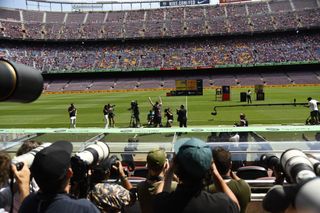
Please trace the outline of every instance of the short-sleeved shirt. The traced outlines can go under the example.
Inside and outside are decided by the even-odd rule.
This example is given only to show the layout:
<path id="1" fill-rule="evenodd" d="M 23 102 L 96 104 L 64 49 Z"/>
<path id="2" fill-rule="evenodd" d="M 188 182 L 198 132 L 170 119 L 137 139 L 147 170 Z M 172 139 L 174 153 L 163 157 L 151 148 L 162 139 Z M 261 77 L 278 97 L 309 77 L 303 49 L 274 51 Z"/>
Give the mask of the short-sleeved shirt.
<path id="1" fill-rule="evenodd" d="M 309 101 L 309 107 L 310 111 L 318 111 L 318 106 L 317 105 L 318 101 L 313 99 Z"/>
<path id="2" fill-rule="evenodd" d="M 173 192 L 169 193 L 165 192 L 160 193 L 155 196 L 154 205 L 154 209 L 156 213 L 201 213 L 210 213 L 214 212 L 225 213 L 238 213 L 239 210 L 236 204 L 225 194 L 220 192 L 216 193 L 211 193 L 204 190 L 196 191 L 182 185 L 178 185 L 177 189 Z"/>
<path id="3" fill-rule="evenodd" d="M 19 213 L 57 213 L 99 213 L 99 211 L 91 202 L 86 199 L 80 199 L 76 200 L 71 198 L 66 194 L 58 194 L 49 196 L 41 193 L 33 193 L 26 197 L 21 206 L 19 210 Z"/>
<path id="4" fill-rule="evenodd" d="M 153 207 L 153 201 L 156 194 L 155 194 L 162 181 L 153 182 L 149 180 L 145 180 L 147 181 L 140 182 L 137 186 L 138 197 L 140 205 L 141 212 L 144 213 L 152 213 L 154 212 Z M 177 186 L 177 182 L 173 181 L 171 184 L 171 188 L 170 192 L 174 191 L 175 190 Z"/>
<path id="5" fill-rule="evenodd" d="M 237 198 L 238 199 L 241 210 L 240 212 L 243 213 L 245 213 L 247 208 L 248 203 L 250 202 L 251 196 L 251 191 L 250 187 L 246 181 L 242 179 L 238 180 L 235 180 L 231 179 L 227 184 L 231 190 Z M 212 192 L 216 192 L 216 188 L 214 184 L 213 184 L 209 186 L 209 191 Z"/>

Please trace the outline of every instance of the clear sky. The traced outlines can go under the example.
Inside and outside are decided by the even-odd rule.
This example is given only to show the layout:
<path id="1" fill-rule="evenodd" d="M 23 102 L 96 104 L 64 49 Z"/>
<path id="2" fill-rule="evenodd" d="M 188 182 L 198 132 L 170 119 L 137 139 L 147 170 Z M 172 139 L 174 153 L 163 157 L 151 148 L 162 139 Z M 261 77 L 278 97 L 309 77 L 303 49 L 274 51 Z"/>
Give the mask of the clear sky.
<path id="1" fill-rule="evenodd" d="M 28 9 L 37 10 L 40 8 L 40 10 L 45 10 L 49 11 L 52 10 L 56 10 L 60 11 L 62 9 L 61 8 L 60 4 L 51 4 L 51 9 L 49 4 L 43 3 L 39 4 L 39 5 L 35 2 L 28 1 Z M 27 9 L 26 1 L 24 0 L 0 0 L 0 7 L 16 8 L 23 9 Z M 145 8 L 154 8 L 159 7 L 158 5 L 160 4 L 156 3 L 152 3 L 150 6 L 150 3 L 144 3 L 141 5 Z M 120 5 L 116 6 L 112 7 L 116 10 L 124 9 L 131 9 L 131 6 L 127 5 L 122 5 L 120 8 Z M 66 0 L 64 1 L 82 2 L 86 2 L 90 3 L 92 0 L 91 1 L 83 0 Z M 71 11 L 71 8 L 70 4 L 63 7 L 63 10 L 67 11 Z M 104 5 L 103 10 L 112 10 L 111 6 L 109 5 Z M 219 0 L 210 0 L 210 4 L 218 4 Z M 140 7 L 140 3 L 132 6 L 132 9 L 137 9 Z M 136 0 L 123 0 L 127 2 L 132 1 L 138 1 Z M 94 2 L 100 0 L 93 0 L 93 1 Z M 97 8 L 97 10 L 101 10 L 102 9 Z M 121 0 L 117 1 L 121 2 Z M 62 1 L 64 0 L 59 0 Z"/>

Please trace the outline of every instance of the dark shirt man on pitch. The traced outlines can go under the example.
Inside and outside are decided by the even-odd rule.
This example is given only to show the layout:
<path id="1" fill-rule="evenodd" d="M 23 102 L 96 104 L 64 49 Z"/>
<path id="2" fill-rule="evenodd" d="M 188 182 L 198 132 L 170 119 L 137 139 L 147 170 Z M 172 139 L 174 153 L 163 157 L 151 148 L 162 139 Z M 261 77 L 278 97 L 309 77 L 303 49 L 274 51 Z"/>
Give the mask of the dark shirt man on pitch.
<path id="1" fill-rule="evenodd" d="M 185 105 L 181 105 L 179 110 L 177 110 L 178 119 L 177 117 L 177 119 L 179 123 L 179 127 L 187 127 L 187 111 L 184 106 Z"/>

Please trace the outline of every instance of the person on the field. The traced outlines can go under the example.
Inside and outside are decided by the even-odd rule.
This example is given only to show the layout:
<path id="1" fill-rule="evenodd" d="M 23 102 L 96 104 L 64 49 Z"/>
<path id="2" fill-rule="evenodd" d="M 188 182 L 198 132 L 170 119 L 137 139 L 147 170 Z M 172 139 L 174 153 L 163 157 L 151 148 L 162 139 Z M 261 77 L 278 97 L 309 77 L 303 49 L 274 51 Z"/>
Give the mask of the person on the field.
<path id="1" fill-rule="evenodd" d="M 150 97 L 149 96 L 149 101 L 153 108 L 154 113 L 154 117 L 153 122 L 154 120 L 154 127 L 162 127 L 162 114 L 161 110 L 162 106 L 162 100 L 160 96 L 159 97 L 159 101 L 158 101 L 154 103 L 152 101 Z"/>
<path id="2" fill-rule="evenodd" d="M 252 93 L 251 90 L 248 90 L 246 94 L 247 98 L 247 103 L 249 104 L 250 103 L 251 105 L 252 101 L 251 97 Z"/>
<path id="3" fill-rule="evenodd" d="M 115 127 L 115 123 L 114 116 L 115 118 L 114 109 L 115 105 L 112 105 L 108 104 L 107 107 L 108 115 L 109 123 L 111 127 Z"/>
<path id="4" fill-rule="evenodd" d="M 105 128 L 108 128 L 109 126 L 109 118 L 108 113 L 109 115 L 108 106 L 109 105 L 105 105 L 103 109 L 104 119 L 105 124 Z"/>
<path id="5" fill-rule="evenodd" d="M 165 109 L 165 116 L 167 119 L 166 127 L 172 127 L 173 121 L 173 114 L 170 108 L 166 108 L 168 109 Z"/>
<path id="6" fill-rule="evenodd" d="M 179 127 L 187 127 L 187 111 L 184 106 L 185 105 L 181 105 L 180 107 L 181 108 L 177 110 L 178 119 L 177 119 L 179 123 Z"/>
<path id="7" fill-rule="evenodd" d="M 69 109 L 68 107 L 68 111 L 70 119 L 70 128 L 76 128 L 76 120 L 77 110 L 73 103 L 71 103 Z"/>
<path id="8" fill-rule="evenodd" d="M 320 118 L 320 116 L 317 104 L 318 104 L 318 101 L 314 99 L 313 99 L 310 97 L 308 97 L 308 106 L 310 110 L 310 118 L 311 116 L 310 120 L 314 121 L 314 124 L 319 124 Z"/>

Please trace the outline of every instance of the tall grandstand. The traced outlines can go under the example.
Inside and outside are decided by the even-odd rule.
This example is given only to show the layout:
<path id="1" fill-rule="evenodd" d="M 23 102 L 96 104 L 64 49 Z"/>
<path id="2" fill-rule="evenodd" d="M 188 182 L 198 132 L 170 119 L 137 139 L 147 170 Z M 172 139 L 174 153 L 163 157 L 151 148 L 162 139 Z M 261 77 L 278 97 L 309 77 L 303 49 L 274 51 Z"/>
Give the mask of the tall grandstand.
<path id="1" fill-rule="evenodd" d="M 106 10 L 97 3 L 87 7 L 93 11 L 80 10 L 82 4 L 74 2 L 73 11 L 53 11 L 46 7 L 35 10 L 0 7 L 0 58 L 25 64 L 41 71 L 44 78 L 44 94 L 54 93 L 59 95 L 53 95 L 33 109 L 37 114 L 33 114 L 32 107 L 26 108 L 27 122 L 23 123 L 20 118 L 14 119 L 13 124 L 1 124 L 13 127 L 45 127 L 45 129 L 21 129 L 11 135 L 10 131 L 0 129 L 0 140 L 13 142 L 0 147 L 11 152 L 23 141 L 32 138 L 46 142 L 61 139 L 72 140 L 77 151 L 96 140 L 108 142 L 112 151 L 120 156 L 136 153 L 135 159 L 144 173 L 145 154 L 154 146 L 164 147 L 169 154 L 173 151 L 176 140 L 181 136 L 180 132 L 206 140 L 210 137 L 210 132 L 231 133 L 241 132 L 238 127 L 211 126 L 217 120 L 212 111 L 212 103 L 222 108 L 229 104 L 225 102 L 212 102 L 214 89 L 229 86 L 242 93 L 258 85 L 280 89 L 285 86 L 298 88 L 312 85 L 312 91 L 307 88 L 298 94 L 290 94 L 288 101 L 285 93 L 276 94 L 277 100 L 293 107 L 293 98 L 295 108 L 288 114 L 280 103 L 274 114 L 271 108 L 264 114 L 272 100 L 263 103 L 263 109 L 258 112 L 259 116 L 272 116 L 275 121 L 289 126 L 263 126 L 269 122 L 250 127 L 250 143 L 225 143 L 230 140 L 209 141 L 211 146 L 225 146 L 231 149 L 234 158 L 245 155 L 248 165 L 256 163 L 263 152 L 270 152 L 279 155 L 295 141 L 294 146 L 307 152 L 319 155 L 320 149 L 318 144 L 301 142 L 301 133 L 306 133 L 303 138 L 312 137 L 319 130 L 319 126 L 301 126 L 302 119 L 291 116 L 302 112 L 296 105 L 296 97 L 305 102 L 309 92 L 317 95 L 320 79 L 320 0 L 305 0 L 223 1 L 219 4 L 214 5 L 208 2 L 201 4 L 197 0 L 195 5 L 177 6 L 180 1 L 147 1 L 150 5 L 156 2 L 159 7 L 117 10 Z M 175 88 L 176 80 L 193 80 L 202 79 L 204 88 L 210 91 L 210 100 L 188 103 L 191 108 L 199 110 L 193 115 L 188 107 L 188 118 L 198 123 L 185 131 L 178 128 L 146 128 L 126 129 L 127 120 L 120 122 L 120 112 L 130 119 L 128 100 L 138 100 L 142 111 L 148 112 L 150 107 L 148 100 L 152 90 L 157 96 Z M 65 125 L 66 103 L 74 101 L 70 97 L 78 93 L 85 96 L 77 97 L 79 101 L 87 101 L 79 111 L 83 116 L 79 127 L 95 127 L 72 129 L 50 129 L 59 125 Z M 267 168 L 263 170 L 262 180 L 248 180 L 253 189 L 253 202 L 247 212 L 262 212 L 261 199 L 272 185 L 274 180 Z M 117 125 L 121 128 L 105 129 L 95 128 L 101 124 L 101 109 L 93 107 L 105 105 L 106 100 L 112 104 L 117 97 L 122 106 L 117 106 Z M 236 118 L 224 117 L 219 113 L 222 125 L 228 124 L 233 125 L 241 110 L 251 110 L 242 106 Z M 48 1 L 26 0 L 40 4 L 58 4 L 62 7 L 63 1 Z M 173 101 L 175 107 L 194 99 L 183 98 Z M 139 93 L 134 93 L 137 97 L 132 97 L 130 92 L 146 91 L 138 98 Z M 141 143 L 126 143 L 128 138 L 134 141 L 139 138 Z M 20 112 L 14 108 L 12 110 L 18 117 Z M 64 114 L 62 121 L 56 114 Z M 232 114 L 229 107 L 224 113 Z M 91 93 L 100 93 L 94 97 L 90 97 Z M 110 91 L 107 98 L 101 96 Z M 203 106 L 209 111 L 201 112 Z M 38 114 L 49 117 L 42 119 Z M 238 100 L 231 100 L 239 106 Z M 94 118 L 92 112 L 100 115 Z M 145 4 L 141 1 L 132 3 Z M 73 4 L 66 0 L 69 5 Z"/>
<path id="2" fill-rule="evenodd" d="M 207 87 L 225 84 L 240 86 L 250 84 L 246 76 L 250 75 L 254 82 L 268 85 L 272 84 L 319 83 L 319 73 L 315 70 L 320 60 L 320 42 L 319 29 L 320 5 L 318 0 L 282 0 L 276 1 L 248 2 L 232 4 L 186 6 L 182 7 L 168 7 L 156 9 L 146 9 L 122 11 L 58 12 L 22 10 L 4 8 L 0 9 L 0 53 L 2 57 L 34 67 L 42 71 L 44 75 L 52 73 L 107 73 L 111 78 L 102 83 L 93 75 L 82 83 L 70 78 L 63 80 L 52 80 L 50 74 L 48 84 L 51 91 L 93 89 L 113 89 L 120 85 L 123 77 L 127 78 L 132 76 L 130 89 L 145 88 L 153 85 L 157 88 L 170 88 L 174 79 L 182 72 L 182 78 L 195 75 L 204 79 Z M 289 70 L 296 64 L 304 64 L 303 68 L 309 67 L 300 74 Z M 213 70 L 227 68 L 233 72 L 216 75 Z M 157 76 L 151 81 L 140 78 L 141 72 L 146 75 Z M 245 72 L 253 67 L 258 70 L 252 75 Z M 280 68 L 283 72 L 272 75 L 272 70 Z M 264 67 L 274 67 L 264 73 Z M 130 74 L 117 75 L 121 72 L 130 72 Z M 225 75 L 230 75 L 230 81 L 226 80 Z M 123 79 L 125 84 L 128 79 Z M 157 81 L 157 85 L 151 82 Z M 288 67 L 289 72 L 285 72 Z M 103 83 L 103 87 L 98 86 Z"/>

